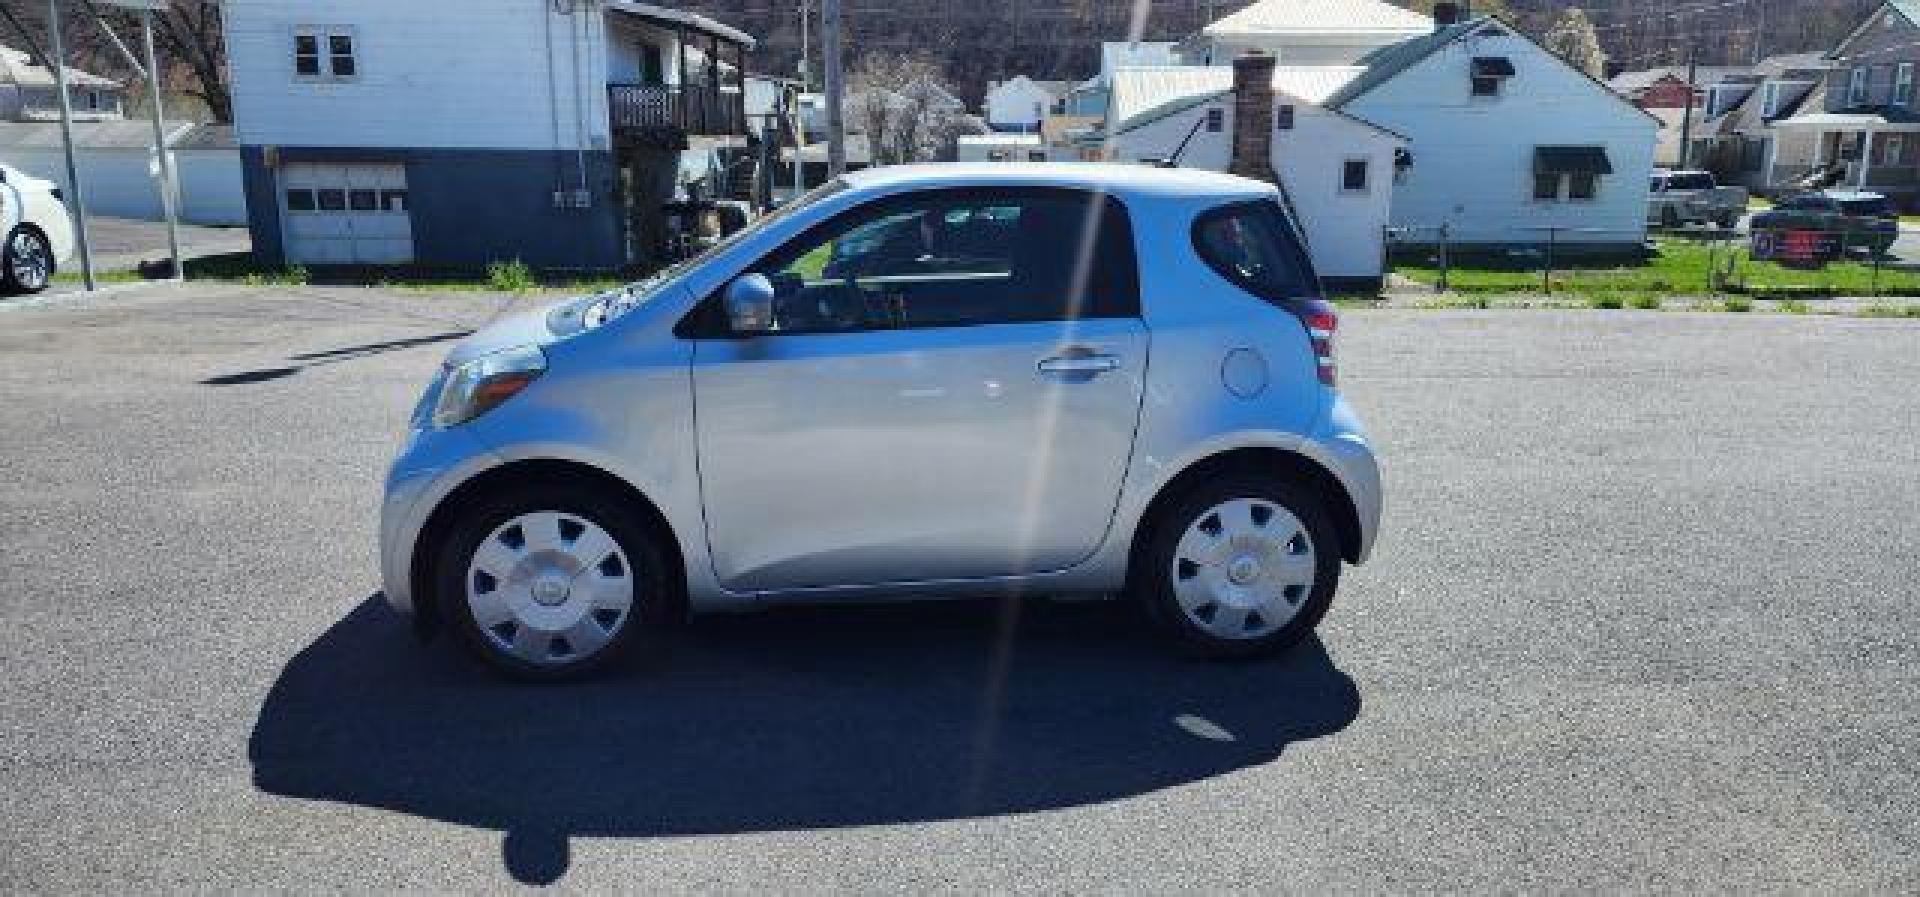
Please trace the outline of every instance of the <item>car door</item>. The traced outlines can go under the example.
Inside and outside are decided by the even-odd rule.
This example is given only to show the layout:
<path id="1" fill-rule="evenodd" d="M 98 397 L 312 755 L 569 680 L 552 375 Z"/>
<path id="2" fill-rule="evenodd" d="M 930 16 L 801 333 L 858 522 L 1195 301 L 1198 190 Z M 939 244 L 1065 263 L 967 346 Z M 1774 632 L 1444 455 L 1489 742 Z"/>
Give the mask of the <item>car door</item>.
<path id="1" fill-rule="evenodd" d="M 722 585 L 733 591 L 761 591 L 1014 576 L 1069 568 L 1089 556 L 1105 537 L 1131 451 L 1147 359 L 1148 337 L 1140 319 L 1132 230 L 1118 201 L 1076 191 L 1025 188 L 928 191 L 866 204 L 804 233 L 754 266 L 777 284 L 775 331 L 742 337 L 726 333 L 715 296 L 699 311 L 693 367 L 700 473 L 712 564 Z"/>

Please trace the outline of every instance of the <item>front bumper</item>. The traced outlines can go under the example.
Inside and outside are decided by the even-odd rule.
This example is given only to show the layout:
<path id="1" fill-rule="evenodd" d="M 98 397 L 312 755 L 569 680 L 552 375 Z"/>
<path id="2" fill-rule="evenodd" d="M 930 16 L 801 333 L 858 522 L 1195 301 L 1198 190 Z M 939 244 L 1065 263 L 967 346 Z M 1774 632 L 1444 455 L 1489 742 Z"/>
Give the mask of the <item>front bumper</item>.
<path id="1" fill-rule="evenodd" d="M 420 534 L 433 513 L 450 493 L 477 474 L 503 462 L 462 427 L 443 430 L 417 428 L 409 433 L 407 444 L 389 468 L 382 505 L 379 539 L 382 588 L 387 601 L 397 611 L 412 614 L 416 607 L 412 575 Z"/>

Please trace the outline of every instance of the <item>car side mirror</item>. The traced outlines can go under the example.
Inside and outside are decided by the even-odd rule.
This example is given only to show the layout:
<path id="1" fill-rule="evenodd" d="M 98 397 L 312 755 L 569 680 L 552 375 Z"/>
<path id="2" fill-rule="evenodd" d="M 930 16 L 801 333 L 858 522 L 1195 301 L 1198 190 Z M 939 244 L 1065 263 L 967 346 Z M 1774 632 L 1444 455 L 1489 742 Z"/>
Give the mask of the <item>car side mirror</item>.
<path id="1" fill-rule="evenodd" d="M 748 273 L 740 276 L 728 284 L 723 293 L 722 299 L 731 330 L 738 334 L 762 333 L 773 330 L 775 289 L 769 278 L 762 273 Z"/>

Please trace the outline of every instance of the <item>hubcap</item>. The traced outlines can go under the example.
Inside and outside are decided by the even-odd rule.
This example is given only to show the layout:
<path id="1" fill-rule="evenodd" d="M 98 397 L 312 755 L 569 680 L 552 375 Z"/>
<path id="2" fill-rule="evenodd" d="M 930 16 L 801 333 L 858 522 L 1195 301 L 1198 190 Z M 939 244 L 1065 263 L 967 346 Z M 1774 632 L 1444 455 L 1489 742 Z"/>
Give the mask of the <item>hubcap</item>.
<path id="1" fill-rule="evenodd" d="M 550 666 L 583 661 L 604 649 L 627 622 L 634 600 L 633 572 L 618 542 L 600 526 L 576 514 L 545 511 L 518 515 L 495 529 L 475 550 L 467 576 L 467 603 L 481 632 L 495 648 L 531 664 Z"/>
<path id="2" fill-rule="evenodd" d="M 1266 499 L 1244 498 L 1222 502 L 1198 516 L 1189 526 L 1176 548 L 1171 573 L 1175 596 L 1189 621 L 1216 637 L 1239 640 L 1264 637 L 1286 626 L 1298 613 L 1314 585 L 1317 569 L 1314 547 L 1301 521 L 1285 508 Z"/>
<path id="3" fill-rule="evenodd" d="M 36 289 L 45 285 L 50 275 L 50 261 L 48 252 L 39 239 L 30 232 L 23 230 L 14 235 L 8 247 L 8 263 L 15 280 L 20 286 L 30 289 Z"/>

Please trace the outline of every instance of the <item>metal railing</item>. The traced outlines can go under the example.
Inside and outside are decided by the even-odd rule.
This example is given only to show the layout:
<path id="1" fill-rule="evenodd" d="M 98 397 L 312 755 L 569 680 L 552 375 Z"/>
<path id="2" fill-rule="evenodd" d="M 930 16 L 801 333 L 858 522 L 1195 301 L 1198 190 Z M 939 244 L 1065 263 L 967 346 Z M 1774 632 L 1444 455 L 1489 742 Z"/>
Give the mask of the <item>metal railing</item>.
<path id="1" fill-rule="evenodd" d="M 1532 229 L 1533 239 L 1497 244 L 1459 242 L 1458 233 L 1444 224 L 1386 227 L 1383 242 L 1387 272 L 1399 273 L 1440 292 L 1508 293 L 1553 296 L 1562 293 L 1589 294 L 1611 291 L 1720 299 L 1725 294 L 1765 298 L 1853 296 L 1871 298 L 1920 295 L 1920 233 L 1904 244 L 1898 232 L 1788 228 L 1754 230 L 1710 227 L 1610 231 L 1596 228 L 1556 227 Z"/>
<path id="2" fill-rule="evenodd" d="M 608 88 L 611 125 L 616 131 L 625 129 L 676 128 L 689 134 L 708 135 L 746 135 L 746 124 L 737 93 L 700 86 L 653 84 L 610 84 Z"/>

